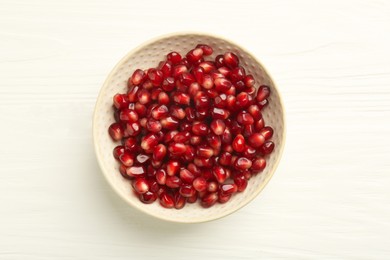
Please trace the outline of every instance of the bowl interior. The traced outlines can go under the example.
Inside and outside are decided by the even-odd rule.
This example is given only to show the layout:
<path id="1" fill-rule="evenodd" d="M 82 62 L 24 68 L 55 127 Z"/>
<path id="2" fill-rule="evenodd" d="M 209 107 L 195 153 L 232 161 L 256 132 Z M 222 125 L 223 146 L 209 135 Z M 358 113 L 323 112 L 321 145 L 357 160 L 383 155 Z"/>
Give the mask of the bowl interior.
<path id="1" fill-rule="evenodd" d="M 231 42 L 217 37 L 200 34 L 178 34 L 180 35 L 167 36 L 145 43 L 128 54 L 121 60 L 109 75 L 102 88 L 97 101 L 94 115 L 93 128 L 95 149 L 100 166 L 104 175 L 110 184 L 119 195 L 132 206 L 146 213 L 162 219 L 177 222 L 190 223 L 208 221 L 228 215 L 245 205 L 259 194 L 271 177 L 277 166 L 283 149 L 285 131 L 283 108 L 279 94 L 273 82 L 261 64 L 252 56 L 248 52 Z M 275 132 L 272 140 L 275 144 L 275 151 L 267 158 L 267 167 L 262 173 L 255 176 L 250 179 L 246 190 L 233 196 L 229 202 L 224 204 L 217 204 L 207 209 L 202 208 L 198 203 L 188 204 L 181 210 L 165 209 L 156 202 L 148 205 L 141 203 L 133 193 L 130 182 L 122 177 L 118 170 L 120 164 L 113 158 L 112 151 L 119 143 L 113 142 L 109 135 L 107 130 L 110 124 L 114 122 L 112 98 L 115 93 L 125 93 L 127 88 L 127 81 L 135 69 L 139 68 L 144 69 L 157 66 L 159 62 L 164 59 L 166 54 L 174 50 L 183 55 L 199 43 L 209 44 L 214 50 L 213 58 L 218 54 L 222 54 L 229 50 L 239 54 L 240 62 L 245 68 L 247 72 L 253 75 L 256 81 L 256 86 L 263 84 L 269 85 L 272 91 L 269 100 L 269 106 L 263 109 L 263 116 L 267 125 L 273 126 Z"/>

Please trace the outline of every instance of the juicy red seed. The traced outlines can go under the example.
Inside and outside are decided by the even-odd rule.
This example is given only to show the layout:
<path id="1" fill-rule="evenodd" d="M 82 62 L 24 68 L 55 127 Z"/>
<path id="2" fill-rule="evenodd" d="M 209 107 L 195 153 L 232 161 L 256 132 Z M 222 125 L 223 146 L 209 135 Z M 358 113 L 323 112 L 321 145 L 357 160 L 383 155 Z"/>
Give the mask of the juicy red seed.
<path id="1" fill-rule="evenodd" d="M 193 83 L 195 82 L 195 79 L 193 75 L 187 72 L 183 73 L 179 76 L 179 78 L 180 82 L 186 86 L 188 87 Z"/>
<path id="2" fill-rule="evenodd" d="M 230 195 L 236 192 L 237 192 L 237 185 L 233 183 L 234 184 L 225 184 L 221 185 L 220 190 L 222 194 L 226 195 Z"/>
<path id="3" fill-rule="evenodd" d="M 167 116 L 169 112 L 167 106 L 163 105 L 160 105 L 153 108 L 151 112 L 151 115 L 154 119 L 159 120 Z"/>
<path id="4" fill-rule="evenodd" d="M 266 161 L 265 159 L 261 157 L 256 157 L 258 158 L 253 159 L 252 163 L 252 167 L 251 168 L 254 172 L 258 172 L 264 170 L 266 166 Z"/>
<path id="5" fill-rule="evenodd" d="M 180 119 L 180 120 L 185 118 L 186 114 L 183 108 L 176 106 L 171 106 L 170 110 L 170 114 L 174 117 L 178 119 Z"/>
<path id="6" fill-rule="evenodd" d="M 238 66 L 230 71 L 229 75 L 228 75 L 230 79 L 233 83 L 244 80 L 244 79 L 246 75 L 245 70 L 242 66 Z M 243 83 L 245 86 L 244 82 Z"/>
<path id="7" fill-rule="evenodd" d="M 256 131 L 260 132 L 264 127 L 265 126 L 265 122 L 264 122 L 263 118 L 260 118 L 259 120 L 255 122 L 254 126 Z"/>
<path id="8" fill-rule="evenodd" d="M 159 104 L 164 105 L 170 104 L 168 103 L 170 102 L 168 94 L 164 92 L 160 92 L 158 96 L 158 100 L 157 98 Z"/>
<path id="9" fill-rule="evenodd" d="M 192 50 L 187 53 L 186 57 L 189 63 L 195 63 L 202 58 L 203 54 L 203 50 L 200 48 L 196 48 Z"/>
<path id="10" fill-rule="evenodd" d="M 130 79 L 131 79 L 131 82 L 134 86 L 139 85 L 143 82 L 145 78 L 145 74 L 143 70 L 138 69 L 136 70 L 135 70 Z"/>
<path id="11" fill-rule="evenodd" d="M 195 116 L 196 114 L 196 119 L 200 120 L 201 121 L 207 120 L 206 119 L 210 114 L 209 109 L 207 108 L 198 108 L 196 111 Z"/>
<path id="12" fill-rule="evenodd" d="M 233 141 L 232 145 L 233 149 L 237 152 L 243 152 L 245 149 L 245 141 L 244 137 L 240 134 L 236 136 Z"/>
<path id="13" fill-rule="evenodd" d="M 159 169 L 161 167 L 162 163 L 162 161 L 157 161 L 152 159 L 151 164 L 152 167 L 156 169 Z"/>
<path id="14" fill-rule="evenodd" d="M 161 185 L 165 185 L 166 181 L 167 175 L 166 171 L 163 169 L 158 169 L 156 172 L 155 178 L 156 176 L 156 181 Z"/>
<path id="15" fill-rule="evenodd" d="M 232 135 L 231 130 L 227 127 L 226 127 L 224 132 L 221 137 L 221 139 L 222 143 L 226 144 L 230 144 L 231 143 L 233 139 L 232 140 Z"/>
<path id="16" fill-rule="evenodd" d="M 189 107 L 187 107 L 186 109 L 185 107 L 186 119 L 191 122 L 194 121 L 196 113 L 194 109 Z"/>
<path id="17" fill-rule="evenodd" d="M 149 185 L 147 181 L 143 178 L 138 178 L 134 180 L 132 185 L 134 189 L 138 194 L 142 194 L 146 193 L 149 189 Z"/>
<path id="18" fill-rule="evenodd" d="M 221 76 L 223 77 L 225 77 L 229 75 L 231 71 L 230 70 L 229 68 L 225 67 L 220 67 L 219 69 L 218 67 L 218 72 L 223 75 Z M 215 79 L 219 77 L 222 77 L 217 75 L 215 75 L 214 79 L 215 77 Z"/>
<path id="19" fill-rule="evenodd" d="M 195 95 L 194 100 L 195 106 L 198 108 L 208 108 L 210 105 L 210 99 L 204 92 L 200 91 Z"/>
<path id="20" fill-rule="evenodd" d="M 158 139 L 156 135 L 151 133 L 142 138 L 141 144 L 141 148 L 144 150 L 149 150 L 155 147 L 158 143 Z"/>
<path id="21" fill-rule="evenodd" d="M 251 116 L 252 114 L 253 119 L 256 121 L 261 119 L 262 117 L 261 111 L 258 105 L 254 104 L 248 107 L 248 111 Z"/>
<path id="22" fill-rule="evenodd" d="M 275 146 L 273 142 L 272 141 L 268 141 L 264 143 L 259 149 L 260 152 L 265 155 L 272 153 L 273 149 L 274 151 L 274 146 Z"/>
<path id="23" fill-rule="evenodd" d="M 173 141 L 177 143 L 185 143 L 190 140 L 191 136 L 190 132 L 188 131 L 182 131 L 184 132 L 179 132 L 178 134 L 174 136 Z"/>
<path id="24" fill-rule="evenodd" d="M 190 103 L 190 96 L 188 94 L 179 92 L 176 92 L 173 96 L 173 101 L 179 104 L 184 105 L 189 105 Z"/>
<path id="25" fill-rule="evenodd" d="M 140 89 L 142 90 L 138 91 L 137 95 L 138 99 L 138 102 L 144 105 L 150 102 L 151 100 L 151 95 L 149 91 L 145 89 Z"/>
<path id="26" fill-rule="evenodd" d="M 150 157 L 150 156 L 143 154 L 138 154 L 136 157 L 136 161 L 140 164 L 144 164 L 145 162 L 149 161 Z"/>
<path id="27" fill-rule="evenodd" d="M 223 93 L 229 90 L 232 86 L 232 84 L 228 79 L 224 78 L 217 78 L 214 80 L 215 88 L 216 90 Z"/>
<path id="28" fill-rule="evenodd" d="M 160 70 L 155 69 L 151 68 L 153 69 L 149 69 L 147 75 L 149 79 L 153 85 L 154 86 L 160 86 L 163 80 L 164 76 L 163 72 Z"/>
<path id="29" fill-rule="evenodd" d="M 141 127 L 139 123 L 135 122 L 131 123 L 126 124 L 126 132 L 129 134 L 127 135 L 134 136 L 138 136 L 141 131 Z"/>
<path id="30" fill-rule="evenodd" d="M 217 55 L 215 58 L 215 63 L 217 68 L 224 66 L 224 56 L 222 55 Z"/>
<path id="31" fill-rule="evenodd" d="M 223 93 L 214 98 L 214 106 L 218 108 L 225 108 L 227 105 L 227 95 Z"/>
<path id="32" fill-rule="evenodd" d="M 227 177 L 225 169 L 221 166 L 214 166 L 213 170 L 213 174 L 215 178 L 219 183 L 223 183 L 226 179 Z"/>
<path id="33" fill-rule="evenodd" d="M 141 127 L 146 128 L 147 126 L 148 119 L 146 118 L 141 118 L 139 121 L 139 125 L 140 123 Z"/>
<path id="34" fill-rule="evenodd" d="M 241 174 L 236 174 L 233 179 L 235 184 L 237 185 L 237 191 L 240 192 L 244 191 L 246 189 L 247 185 L 247 180 L 244 175 L 245 174 L 239 173 Z"/>
<path id="35" fill-rule="evenodd" d="M 155 200 L 156 202 L 157 197 L 156 193 L 154 193 L 152 192 L 148 191 L 144 193 L 139 195 L 139 197 L 140 201 L 146 204 L 150 204 L 154 202 Z"/>
<path id="36" fill-rule="evenodd" d="M 214 149 L 220 149 L 221 147 L 221 137 L 214 134 L 211 134 L 206 137 L 207 141 L 211 148 L 212 147 Z"/>
<path id="37" fill-rule="evenodd" d="M 161 123 L 158 121 L 153 119 L 149 119 L 146 123 L 146 129 L 151 132 L 153 133 L 157 133 L 157 132 L 161 131 L 162 127 Z"/>
<path id="38" fill-rule="evenodd" d="M 236 100 L 236 104 L 241 108 L 246 108 L 249 104 L 250 100 L 249 95 L 245 92 L 241 92 L 241 93 L 237 95 Z"/>
<path id="39" fill-rule="evenodd" d="M 261 85 L 258 90 L 256 98 L 257 101 L 259 102 L 263 101 L 269 97 L 270 93 L 270 89 L 269 87 L 265 85 Z"/>
<path id="40" fill-rule="evenodd" d="M 119 158 L 125 151 L 125 147 L 120 145 L 121 146 L 116 146 L 113 151 L 113 154 L 115 159 L 119 159 Z"/>
<path id="41" fill-rule="evenodd" d="M 137 151 L 139 147 L 136 139 L 132 137 L 128 137 L 130 138 L 125 139 L 124 144 L 126 148 L 127 149 L 131 152 L 135 152 Z"/>
<path id="42" fill-rule="evenodd" d="M 273 135 L 273 131 L 274 132 L 272 128 L 268 126 L 264 127 L 264 128 L 260 130 L 260 134 L 264 136 L 265 140 L 266 140 L 270 139 Z"/>
<path id="43" fill-rule="evenodd" d="M 186 152 L 186 148 L 185 144 L 181 143 L 171 143 L 168 148 L 168 149 L 170 153 L 170 154 L 178 156 L 184 154 Z"/>
<path id="44" fill-rule="evenodd" d="M 148 90 L 148 91 L 152 89 L 154 85 L 153 84 L 150 80 L 151 79 L 146 79 L 144 83 L 141 85 L 143 87 L 140 89 Z"/>
<path id="45" fill-rule="evenodd" d="M 120 120 L 124 122 L 134 122 L 138 121 L 139 118 L 137 113 L 133 110 L 131 110 L 127 108 L 121 110 L 119 116 Z"/>
<path id="46" fill-rule="evenodd" d="M 177 191 L 174 195 L 174 206 L 176 209 L 180 209 L 184 207 L 186 202 L 186 198 L 183 196 L 178 192 Z"/>
<path id="47" fill-rule="evenodd" d="M 177 176 L 167 176 L 166 180 L 166 184 L 165 185 L 170 188 L 176 188 L 180 187 L 182 183 L 181 179 Z"/>
<path id="48" fill-rule="evenodd" d="M 146 177 L 150 179 L 148 181 L 150 189 L 149 190 L 153 192 L 157 192 L 159 188 L 158 184 L 155 180 L 155 176 L 157 171 L 156 170 L 152 164 L 150 164 L 147 166 L 146 173 Z M 158 186 L 157 188 L 155 187 L 156 185 Z"/>
<path id="49" fill-rule="evenodd" d="M 255 82 L 255 80 L 253 76 L 251 75 L 246 75 L 244 79 L 244 83 L 246 87 L 250 88 L 254 86 Z"/>
<path id="50" fill-rule="evenodd" d="M 243 129 L 243 126 L 236 121 L 233 121 L 231 125 L 231 128 L 232 134 L 237 135 L 241 133 Z"/>
<path id="51" fill-rule="evenodd" d="M 243 110 L 244 111 L 239 112 L 237 116 L 237 122 L 243 125 L 250 125 L 254 123 L 254 119 L 253 118 L 247 111 Z"/>
<path id="52" fill-rule="evenodd" d="M 208 56 L 212 54 L 213 52 L 212 46 L 211 48 L 209 45 L 203 44 L 199 44 L 195 47 L 198 48 L 202 49 L 203 53 L 203 55 Z"/>
<path id="53" fill-rule="evenodd" d="M 171 76 L 172 72 L 172 62 L 170 61 L 166 61 L 162 63 L 160 69 L 162 71 L 164 79 L 165 78 Z"/>
<path id="54" fill-rule="evenodd" d="M 193 73 L 196 80 L 198 84 L 200 84 L 204 81 L 203 80 L 205 73 L 203 68 L 199 66 L 194 69 L 193 69 L 192 73 Z"/>
<path id="55" fill-rule="evenodd" d="M 254 132 L 254 127 L 251 123 L 251 125 L 245 125 L 242 130 L 242 133 L 244 137 L 248 137 L 252 135 Z"/>
<path id="56" fill-rule="evenodd" d="M 114 141 L 118 141 L 122 139 L 124 135 L 124 130 L 120 123 L 114 123 L 110 125 L 109 130 L 109 134 Z"/>
<path id="57" fill-rule="evenodd" d="M 231 196 L 230 194 L 226 194 L 228 195 L 221 193 L 223 192 L 218 192 L 218 202 L 222 204 L 225 203 L 230 200 Z"/>
<path id="58" fill-rule="evenodd" d="M 228 152 L 223 152 L 222 154 L 221 152 L 219 159 L 219 163 L 224 166 L 230 166 L 232 161 L 232 155 Z"/>
<path id="59" fill-rule="evenodd" d="M 121 109 L 128 108 L 129 105 L 129 101 L 127 95 L 123 94 L 117 94 L 113 97 L 113 101 L 114 105 L 117 109 Z"/>
<path id="60" fill-rule="evenodd" d="M 161 88 L 157 87 L 158 88 L 153 88 L 151 91 L 151 92 L 150 96 L 153 101 L 154 99 L 154 101 L 158 99 L 158 95 L 163 91 Z"/>
<path id="61" fill-rule="evenodd" d="M 230 115 L 230 114 L 229 110 L 220 108 L 214 107 L 211 112 L 212 118 L 217 119 L 227 119 Z"/>
<path id="62" fill-rule="evenodd" d="M 208 126 L 204 123 L 199 122 L 195 122 L 192 126 L 192 131 L 195 135 L 202 136 L 207 135 L 209 130 Z"/>
<path id="63" fill-rule="evenodd" d="M 236 81 L 234 85 L 235 87 L 237 92 L 242 92 L 247 93 L 243 90 L 246 90 L 245 83 L 242 81 L 237 81 L 237 83 Z"/>
<path id="64" fill-rule="evenodd" d="M 170 131 L 168 131 L 165 135 L 163 140 L 164 140 L 165 143 L 168 143 L 172 141 L 175 135 L 176 136 L 178 133 L 178 131 L 174 130 Z"/>
<path id="65" fill-rule="evenodd" d="M 180 124 L 179 129 L 179 130 L 184 132 L 185 131 L 191 131 L 192 125 L 191 123 L 184 121 Z"/>
<path id="66" fill-rule="evenodd" d="M 178 161 L 176 160 L 170 160 L 169 162 L 168 160 L 167 167 L 167 173 L 169 176 L 173 176 L 178 173 L 180 169 L 180 165 Z"/>
<path id="67" fill-rule="evenodd" d="M 188 198 L 194 196 L 196 193 L 196 191 L 194 187 L 190 184 L 182 184 L 179 190 L 180 195 L 181 195 L 186 198 Z"/>
<path id="68" fill-rule="evenodd" d="M 180 75 L 188 71 L 187 67 L 184 65 L 177 65 L 173 67 L 173 71 L 172 76 L 176 79 L 178 79 Z"/>
<path id="69" fill-rule="evenodd" d="M 171 64 L 176 64 L 180 63 L 180 62 L 182 59 L 181 55 L 177 52 L 171 52 L 167 54 L 167 60 L 171 62 L 173 63 Z"/>
<path id="70" fill-rule="evenodd" d="M 228 95 L 226 101 L 226 107 L 227 107 L 231 110 L 236 111 L 238 109 L 236 96 L 232 95 Z"/>
<path id="71" fill-rule="evenodd" d="M 211 158 L 205 158 L 195 157 L 193 161 L 196 166 L 201 167 L 211 167 L 213 164 L 213 160 L 212 162 Z"/>
<path id="72" fill-rule="evenodd" d="M 142 166 L 132 166 L 128 168 L 127 168 L 126 172 L 128 176 L 133 177 L 140 177 L 144 176 L 146 172 L 144 167 Z"/>
<path id="73" fill-rule="evenodd" d="M 195 190 L 201 192 L 206 190 L 207 188 L 207 182 L 205 178 L 201 177 L 196 177 L 198 178 L 194 179 L 193 183 L 192 183 Z"/>
<path id="74" fill-rule="evenodd" d="M 214 82 L 212 77 L 208 74 L 205 74 L 203 77 L 203 79 L 201 83 L 200 83 L 202 87 L 206 89 L 210 89 L 214 86 Z"/>
<path id="75" fill-rule="evenodd" d="M 203 207 L 207 208 L 212 206 L 217 202 L 218 198 L 218 195 L 215 191 L 214 193 L 210 193 L 206 195 L 201 199 L 201 203 L 202 207 Z"/>
<path id="76" fill-rule="evenodd" d="M 237 159 L 234 164 L 235 168 L 239 169 L 240 170 L 245 170 L 249 169 L 252 165 L 252 161 L 245 157 L 241 157 L 237 158 Z"/>
<path id="77" fill-rule="evenodd" d="M 257 152 L 258 151 L 254 148 L 248 145 L 246 145 L 245 149 L 242 154 L 244 156 L 248 158 L 252 158 L 256 156 Z"/>
<path id="78" fill-rule="evenodd" d="M 210 125 L 210 129 L 217 135 L 222 135 L 224 132 L 226 128 L 226 126 L 223 120 L 219 119 L 216 119 L 212 121 Z"/>
<path id="79" fill-rule="evenodd" d="M 169 194 L 165 192 L 162 192 L 160 195 L 160 200 L 159 198 L 160 205 L 166 208 L 173 208 L 175 204 L 174 202 L 174 198 Z"/>
<path id="80" fill-rule="evenodd" d="M 214 89 L 208 89 L 210 90 L 206 90 L 206 93 L 209 98 L 215 98 L 220 94 Z"/>
<path id="81" fill-rule="evenodd" d="M 230 68 L 234 68 L 238 66 L 239 62 L 239 60 L 237 56 L 234 53 L 230 52 L 226 52 L 223 57 L 223 62 L 226 66 Z"/>
<path id="82" fill-rule="evenodd" d="M 128 92 L 127 95 L 128 93 L 128 98 L 129 102 L 136 102 L 138 100 L 137 97 L 137 92 L 139 91 L 140 87 L 138 86 L 134 86 L 130 87 Z"/>
<path id="83" fill-rule="evenodd" d="M 119 156 L 119 159 L 122 163 L 124 165 L 127 167 L 129 167 L 133 165 L 134 163 L 134 155 L 129 153 L 125 151 L 122 155 Z"/>
<path id="84" fill-rule="evenodd" d="M 194 196 L 187 198 L 187 202 L 190 203 L 195 203 L 197 201 L 198 197 L 198 196 L 196 193 Z"/>
<path id="85" fill-rule="evenodd" d="M 200 87 L 199 83 L 195 82 L 193 83 L 189 86 L 188 93 L 191 96 L 195 96 L 201 89 L 201 85 Z"/>
<path id="86" fill-rule="evenodd" d="M 182 181 L 186 183 L 191 184 L 195 178 L 195 176 L 192 172 L 187 169 L 184 168 L 180 170 L 180 177 Z"/>
<path id="87" fill-rule="evenodd" d="M 213 155 L 213 149 L 210 147 L 203 145 L 202 146 L 198 146 L 197 150 L 197 154 L 199 157 L 208 158 L 212 157 Z"/>
<path id="88" fill-rule="evenodd" d="M 257 148 L 263 145 L 265 141 L 265 139 L 263 135 L 259 133 L 256 133 L 252 134 L 252 135 L 248 137 L 248 143 L 253 147 Z"/>
<path id="89" fill-rule="evenodd" d="M 175 118 L 169 116 L 169 117 L 164 118 L 160 120 L 160 122 L 163 128 L 166 129 L 170 130 L 174 130 L 178 127 L 179 123 Z"/>
<path id="90" fill-rule="evenodd" d="M 175 87 L 175 81 L 173 77 L 168 77 L 163 80 L 162 86 L 161 86 L 164 91 L 172 91 Z"/>
<path id="91" fill-rule="evenodd" d="M 204 71 L 204 73 L 209 73 L 213 72 L 216 68 L 213 62 L 208 61 L 204 61 L 199 64 L 199 68 L 200 66 Z"/>

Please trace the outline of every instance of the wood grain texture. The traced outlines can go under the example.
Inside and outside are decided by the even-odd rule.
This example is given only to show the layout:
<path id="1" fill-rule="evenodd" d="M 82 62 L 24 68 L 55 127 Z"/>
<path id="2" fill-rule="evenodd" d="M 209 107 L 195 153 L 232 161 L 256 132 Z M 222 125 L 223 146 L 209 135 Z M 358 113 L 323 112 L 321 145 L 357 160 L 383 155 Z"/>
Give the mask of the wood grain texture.
<path id="1" fill-rule="evenodd" d="M 281 1 L 137 1 L 20 1 L 0 0 L 0 259 L 184 259 L 329 259 L 390 259 L 390 137 L 390 3 L 384 0 L 370 1 Z M 99 89 L 110 70 L 125 53 L 144 41 L 161 34 L 184 30 L 194 30 L 220 34 L 243 46 L 257 56 L 277 82 L 284 98 L 287 114 L 287 143 L 283 159 L 273 179 L 258 198 L 240 211 L 220 220 L 204 224 L 184 225 L 162 222 L 131 209 L 112 192 L 100 173 L 93 151 L 91 129 L 92 112 Z"/>

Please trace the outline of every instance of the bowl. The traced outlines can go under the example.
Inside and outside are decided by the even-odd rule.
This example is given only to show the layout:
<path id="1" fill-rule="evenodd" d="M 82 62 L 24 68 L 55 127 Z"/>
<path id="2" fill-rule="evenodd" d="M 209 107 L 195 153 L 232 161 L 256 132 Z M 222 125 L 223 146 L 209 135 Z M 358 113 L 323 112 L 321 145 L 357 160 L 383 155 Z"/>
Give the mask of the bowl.
<path id="1" fill-rule="evenodd" d="M 285 120 L 283 104 L 279 93 L 274 82 L 259 61 L 245 49 L 230 41 L 217 36 L 200 33 L 178 33 L 176 34 L 162 36 L 149 41 L 137 47 L 120 60 L 108 76 L 101 89 L 97 100 L 93 118 L 93 136 L 96 155 L 103 174 L 110 185 L 121 198 L 131 206 L 154 217 L 168 221 L 184 223 L 195 223 L 213 220 L 226 216 L 238 210 L 254 199 L 263 189 L 270 180 L 276 169 L 281 157 L 285 141 Z M 256 81 L 256 86 L 263 84 L 270 86 L 271 90 L 268 107 L 264 108 L 262 112 L 266 123 L 274 128 L 274 135 L 271 140 L 275 143 L 275 149 L 267 159 L 267 166 L 264 171 L 251 178 L 245 191 L 234 195 L 226 204 L 216 204 L 209 208 L 203 208 L 197 203 L 191 204 L 187 203 L 185 207 L 179 210 L 163 208 L 157 201 L 151 204 L 144 204 L 134 195 L 130 182 L 122 177 L 118 170 L 119 164 L 114 158 L 112 152 L 114 148 L 118 143 L 111 140 L 107 129 L 114 120 L 112 101 L 113 95 L 117 93 L 125 93 L 127 88 L 127 81 L 135 69 L 139 68 L 146 69 L 150 67 L 156 67 L 160 61 L 164 59 L 166 54 L 172 51 L 177 51 L 183 55 L 200 43 L 209 44 L 215 50 L 211 58 L 231 50 L 239 55 L 240 62 L 245 68 L 247 72 L 252 74 Z"/>

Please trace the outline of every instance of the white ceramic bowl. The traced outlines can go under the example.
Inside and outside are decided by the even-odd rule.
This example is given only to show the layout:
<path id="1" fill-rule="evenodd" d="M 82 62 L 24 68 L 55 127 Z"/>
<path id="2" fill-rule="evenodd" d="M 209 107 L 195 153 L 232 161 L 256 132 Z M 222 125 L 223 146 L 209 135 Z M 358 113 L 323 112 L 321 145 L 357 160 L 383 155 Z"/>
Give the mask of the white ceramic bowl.
<path id="1" fill-rule="evenodd" d="M 231 214 L 251 201 L 261 192 L 272 176 L 276 169 L 282 154 L 285 140 L 285 132 L 284 109 L 279 93 L 273 81 L 262 65 L 246 50 L 231 42 L 216 36 L 196 33 L 179 33 L 171 35 L 166 35 L 149 41 L 134 49 L 121 60 L 110 73 L 102 87 L 96 103 L 93 119 L 93 136 L 96 155 L 102 171 L 109 184 L 129 205 L 155 217 L 169 221 L 185 223 L 192 223 L 210 221 Z M 108 126 L 114 122 L 112 98 L 115 93 L 126 93 L 127 81 L 135 69 L 139 68 L 146 69 L 150 67 L 156 67 L 160 61 L 164 59 L 166 54 L 172 51 L 178 51 L 183 55 L 199 43 L 209 44 L 214 50 L 213 58 L 218 54 L 222 54 L 229 50 L 238 54 L 241 63 L 245 68 L 247 72 L 253 75 L 256 81 L 256 85 L 265 84 L 271 87 L 271 94 L 268 107 L 264 108 L 263 113 L 266 124 L 272 126 L 274 130 L 274 135 L 272 139 L 275 144 L 275 150 L 267 159 L 267 167 L 263 172 L 250 179 L 246 190 L 233 196 L 230 201 L 224 204 L 217 204 L 210 208 L 202 208 L 198 203 L 188 204 L 181 210 L 163 208 L 157 201 L 152 204 L 143 204 L 133 193 L 130 182 L 122 177 L 118 170 L 119 165 L 112 155 L 113 148 L 119 144 L 113 142 L 108 133 Z"/>

